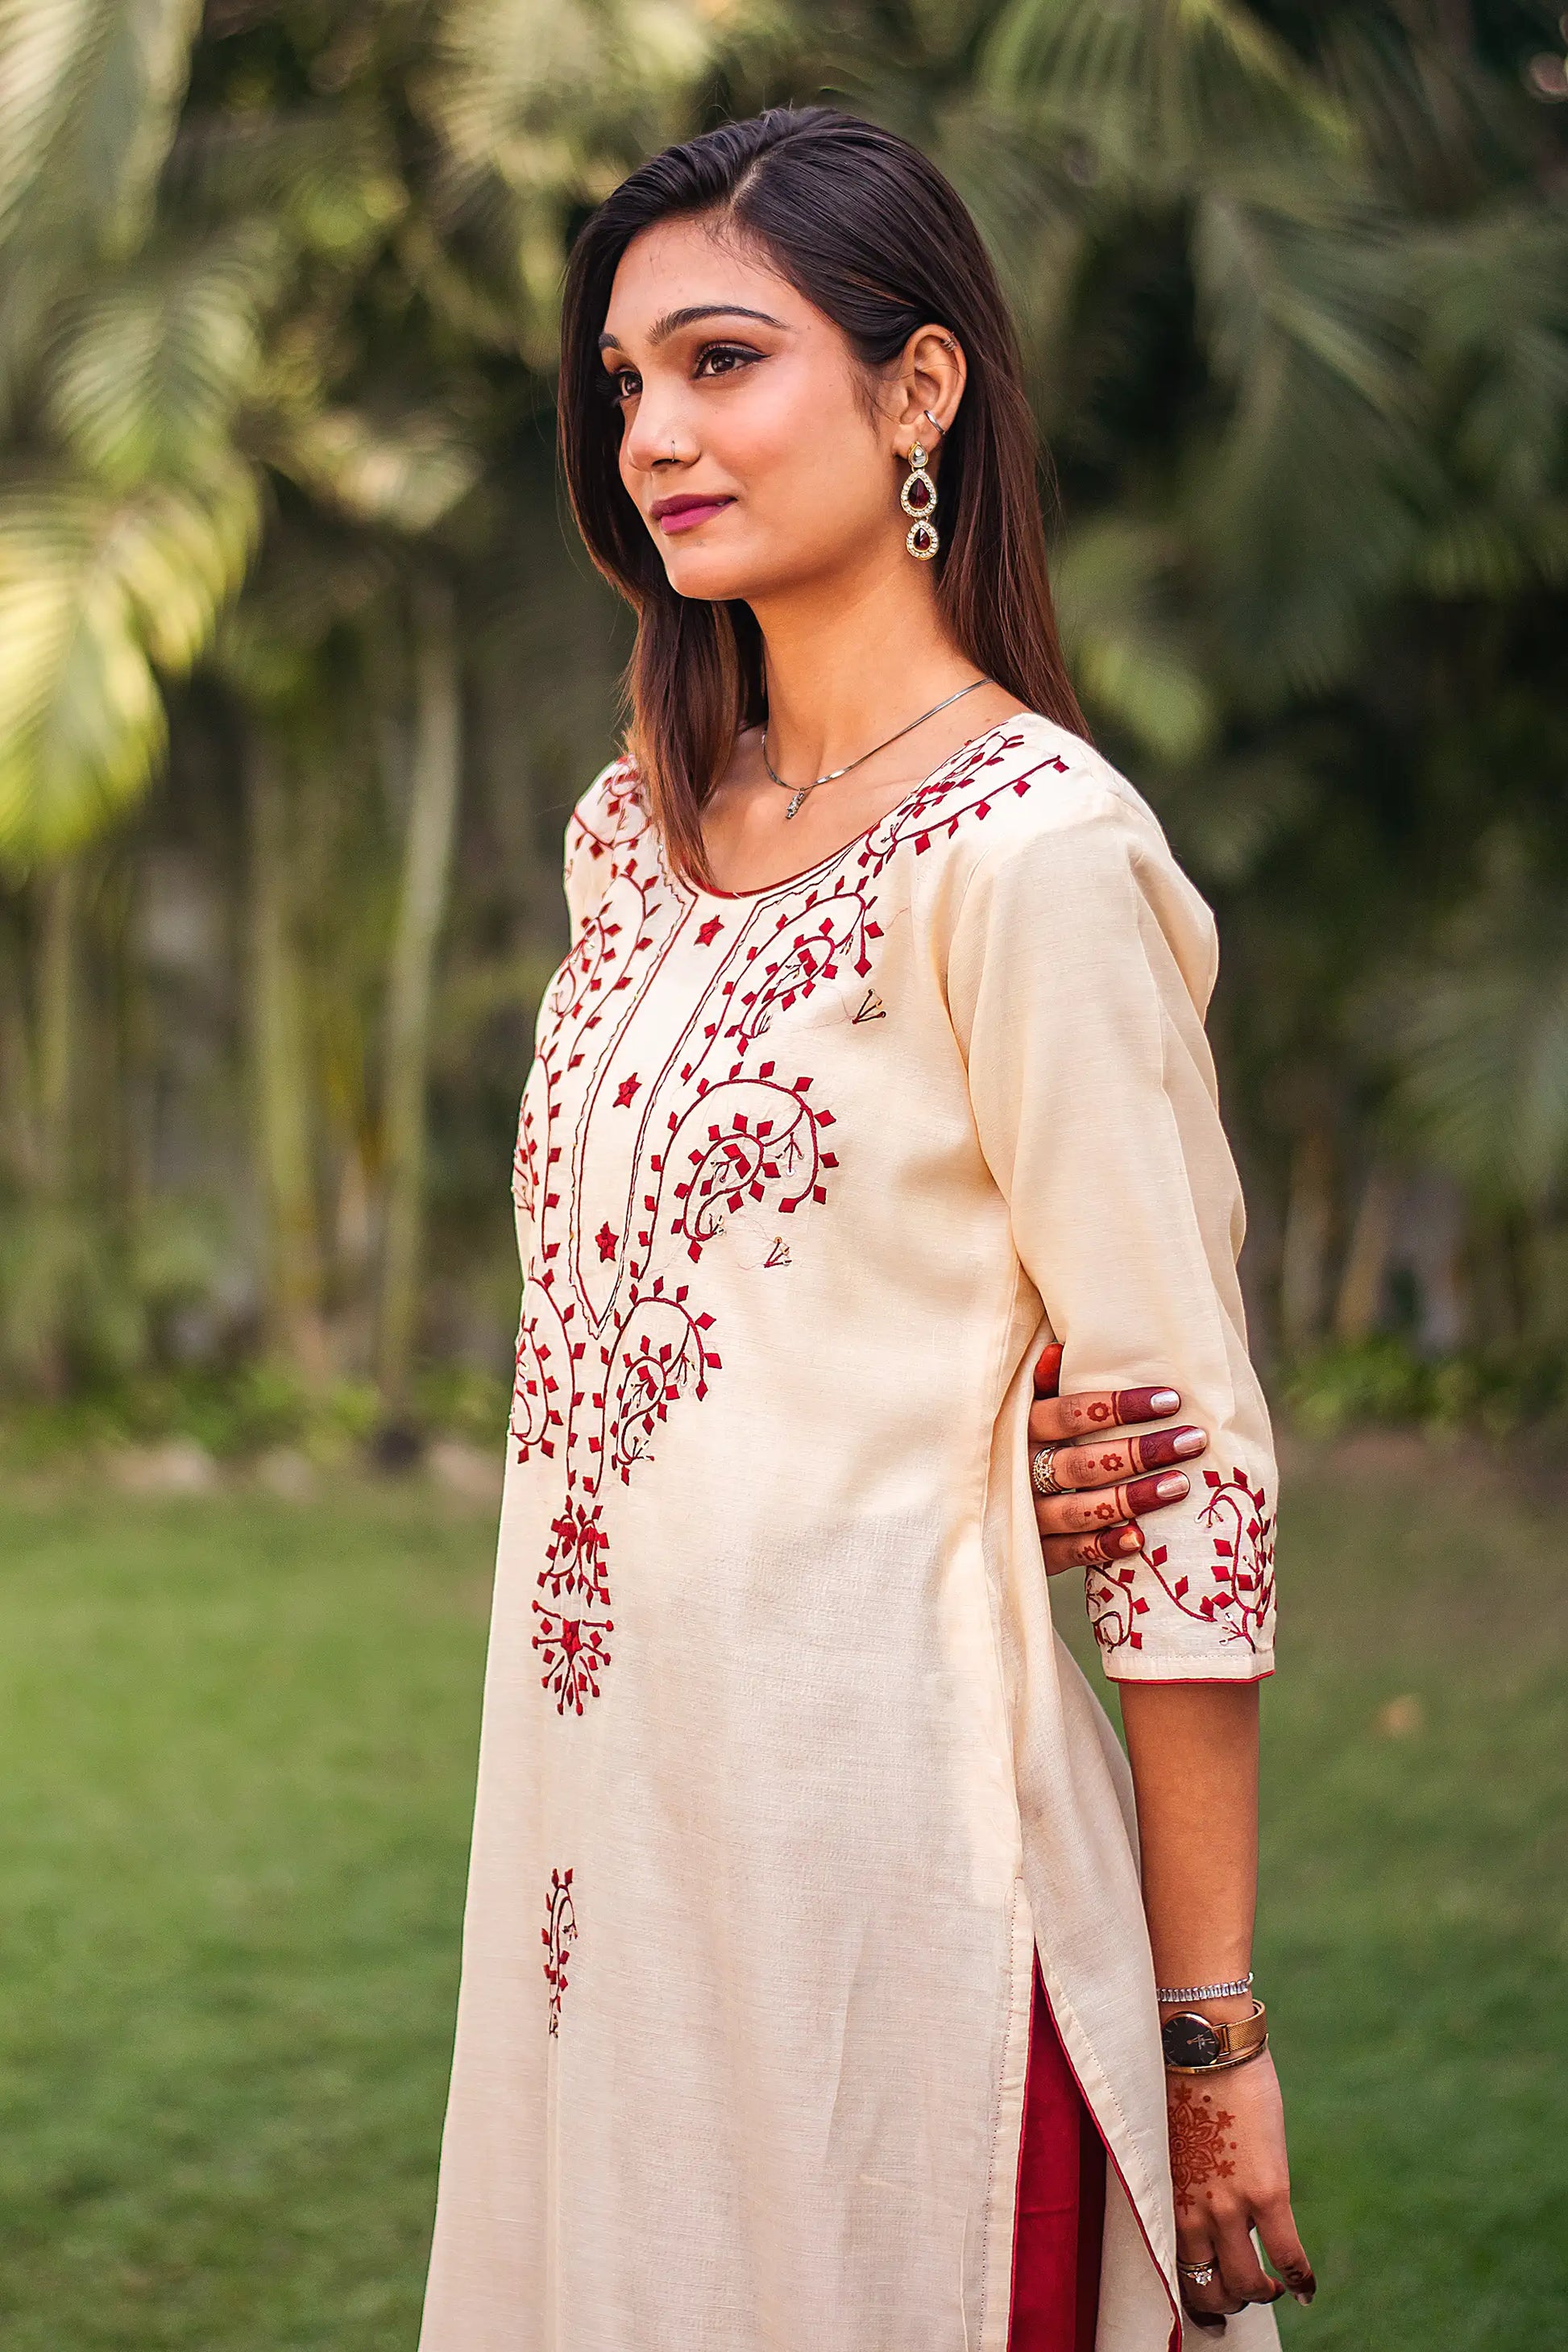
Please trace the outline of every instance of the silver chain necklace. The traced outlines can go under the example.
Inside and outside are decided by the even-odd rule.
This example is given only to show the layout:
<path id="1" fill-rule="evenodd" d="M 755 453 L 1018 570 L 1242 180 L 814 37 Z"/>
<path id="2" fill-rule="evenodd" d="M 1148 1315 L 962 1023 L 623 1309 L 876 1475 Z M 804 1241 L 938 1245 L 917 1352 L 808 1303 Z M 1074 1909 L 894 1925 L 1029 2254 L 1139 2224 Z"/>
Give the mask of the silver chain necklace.
<path id="1" fill-rule="evenodd" d="M 802 786 L 792 786 L 775 772 L 768 757 L 767 740 L 768 721 L 764 721 L 762 739 L 762 753 L 767 774 L 775 784 L 793 794 L 784 812 L 785 822 L 794 818 L 810 793 L 827 782 L 835 781 L 909 734 L 953 703 L 992 681 L 982 677 L 959 689 L 857 758 Z"/>

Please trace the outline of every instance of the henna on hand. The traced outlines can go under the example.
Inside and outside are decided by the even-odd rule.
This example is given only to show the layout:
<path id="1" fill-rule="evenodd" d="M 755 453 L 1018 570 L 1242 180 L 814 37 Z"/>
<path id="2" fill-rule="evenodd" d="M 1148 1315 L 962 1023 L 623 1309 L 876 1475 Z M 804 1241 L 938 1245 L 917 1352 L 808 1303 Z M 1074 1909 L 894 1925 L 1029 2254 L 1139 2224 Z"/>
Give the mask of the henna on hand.
<path id="1" fill-rule="evenodd" d="M 1190 2082 L 1174 2084 L 1168 2108 L 1173 2179 L 1178 2212 L 1185 2213 L 1196 2203 L 1196 2192 L 1214 2179 L 1230 2177 L 1235 2171 L 1236 2139 L 1226 2137 L 1236 2120 L 1232 2114 L 1217 2105 L 1212 2092 Z"/>

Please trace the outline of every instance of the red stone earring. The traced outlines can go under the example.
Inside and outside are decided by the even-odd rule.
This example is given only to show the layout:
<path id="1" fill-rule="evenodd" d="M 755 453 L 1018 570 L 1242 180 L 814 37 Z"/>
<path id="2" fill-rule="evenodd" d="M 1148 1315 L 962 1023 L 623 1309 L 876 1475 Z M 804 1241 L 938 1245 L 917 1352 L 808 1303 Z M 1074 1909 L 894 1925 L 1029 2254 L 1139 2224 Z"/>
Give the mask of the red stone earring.
<path id="1" fill-rule="evenodd" d="M 909 454 L 910 473 L 900 491 L 900 502 L 904 512 L 912 518 L 906 538 L 906 549 L 912 558 L 924 562 L 933 559 L 941 543 L 932 521 L 938 499 L 934 483 L 926 467 L 926 453 L 921 442 L 915 441 Z"/>

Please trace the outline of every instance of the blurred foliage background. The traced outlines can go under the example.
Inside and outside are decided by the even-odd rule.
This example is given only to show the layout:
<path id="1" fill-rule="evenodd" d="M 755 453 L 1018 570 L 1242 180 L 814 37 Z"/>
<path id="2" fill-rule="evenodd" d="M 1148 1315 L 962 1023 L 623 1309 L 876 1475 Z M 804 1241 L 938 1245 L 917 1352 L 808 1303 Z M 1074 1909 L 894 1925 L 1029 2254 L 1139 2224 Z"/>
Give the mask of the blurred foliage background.
<path id="1" fill-rule="evenodd" d="M 826 95 L 924 143 L 975 209 L 1015 301 L 1060 496 L 1049 517 L 1066 637 L 1098 739 L 1152 799 L 1221 919 L 1226 964 L 1213 1026 L 1253 1221 L 1244 1266 L 1259 1356 L 1308 1434 L 1290 1452 L 1291 1667 L 1269 1699 L 1262 1945 L 1290 2093 L 1297 2197 L 1326 2292 L 1285 2331 L 1328 2352 L 1547 2344 L 1563 2305 L 1562 2067 L 1563 1469 L 1394 1434 L 1319 1447 L 1310 1433 L 1360 1420 L 1568 1427 L 1568 23 L 1542 0 L 0 0 L 0 1467 L 3 1933 L 0 2322 L 15 2352 L 380 2352 L 414 2342 L 447 2059 L 495 1493 L 518 1286 L 506 1173 L 535 1005 L 564 940 L 557 863 L 567 809 L 615 742 L 626 625 L 563 523 L 552 440 L 562 259 L 577 222 L 639 156 L 725 114 Z M 352 1462 L 409 1459 L 427 1439 L 431 1479 L 389 1486 Z"/>
<path id="2" fill-rule="evenodd" d="M 552 378 L 563 255 L 583 214 L 648 150 L 725 115 L 824 95 L 904 131 L 935 154 L 981 219 L 1016 304 L 1059 488 L 1055 567 L 1069 651 L 1099 740 L 1152 798 L 1221 919 L 1226 961 L 1215 1031 L 1254 1220 L 1246 1270 L 1259 1354 L 1306 1418 L 1489 1419 L 1568 1413 L 1568 20 L 1529 0 L 0 0 L 0 1381 L 13 1438 L 187 1430 L 221 1453 L 280 1442 L 410 1450 L 437 1423 L 497 1433 L 517 1299 L 505 1171 L 535 1003 L 563 942 L 556 864 L 566 810 L 614 743 L 626 627 L 563 523 L 552 452 Z"/>

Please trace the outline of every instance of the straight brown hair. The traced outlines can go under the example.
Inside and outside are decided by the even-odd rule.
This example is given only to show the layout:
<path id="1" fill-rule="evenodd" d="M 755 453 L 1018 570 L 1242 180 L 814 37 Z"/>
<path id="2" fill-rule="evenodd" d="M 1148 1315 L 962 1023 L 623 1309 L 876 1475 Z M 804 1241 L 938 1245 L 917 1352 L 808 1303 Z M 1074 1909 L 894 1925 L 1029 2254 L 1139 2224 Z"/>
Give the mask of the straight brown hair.
<path id="1" fill-rule="evenodd" d="M 575 519 L 595 563 L 637 611 L 637 641 L 628 673 L 632 749 L 671 864 L 690 879 L 707 880 L 700 809 L 731 760 L 738 730 L 765 717 L 762 636 L 748 605 L 679 597 L 618 474 L 619 416 L 605 396 L 598 346 L 618 261 L 638 233 L 668 218 L 711 215 L 761 247 L 783 278 L 839 328 L 868 371 L 884 371 L 921 325 L 942 325 L 958 340 L 969 365 L 965 394 L 941 448 L 942 549 L 936 560 L 938 604 L 954 642 L 974 665 L 1026 706 L 1081 735 L 1087 732 L 1060 650 L 1047 577 L 1039 498 L 1042 457 L 1024 387 L 1016 335 L 988 255 L 963 199 L 925 155 L 897 134 L 827 108 L 776 109 L 663 151 L 635 171 L 591 216 L 572 247 L 565 289 L 559 410 L 563 469 Z"/>

